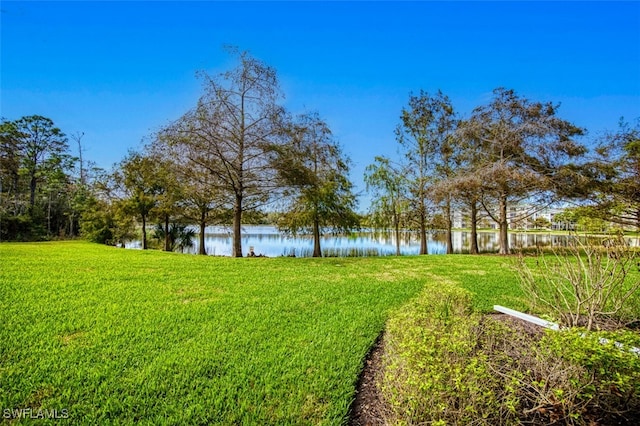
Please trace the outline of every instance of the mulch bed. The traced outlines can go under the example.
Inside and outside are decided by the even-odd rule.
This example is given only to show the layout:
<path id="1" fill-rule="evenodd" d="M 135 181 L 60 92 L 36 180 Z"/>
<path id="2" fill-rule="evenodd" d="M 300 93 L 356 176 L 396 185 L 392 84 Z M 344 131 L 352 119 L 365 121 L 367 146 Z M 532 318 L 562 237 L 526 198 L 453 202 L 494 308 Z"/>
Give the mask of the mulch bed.
<path id="1" fill-rule="evenodd" d="M 382 356 L 384 352 L 384 333 L 379 336 L 365 360 L 364 368 L 360 376 L 356 389 L 356 397 L 351 406 L 349 420 L 349 425 L 354 426 L 370 426 L 385 425 L 384 414 L 384 404 L 378 388 L 376 385 L 382 372 Z"/>

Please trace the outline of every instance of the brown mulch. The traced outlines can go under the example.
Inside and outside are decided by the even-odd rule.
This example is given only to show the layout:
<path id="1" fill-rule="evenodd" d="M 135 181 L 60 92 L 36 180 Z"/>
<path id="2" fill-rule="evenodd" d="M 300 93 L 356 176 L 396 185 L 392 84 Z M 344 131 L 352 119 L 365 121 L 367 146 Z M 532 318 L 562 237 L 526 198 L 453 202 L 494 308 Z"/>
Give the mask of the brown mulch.
<path id="1" fill-rule="evenodd" d="M 364 367 L 357 384 L 355 399 L 351 406 L 348 424 L 352 426 L 377 426 L 386 424 L 383 416 L 384 404 L 378 388 L 376 384 L 379 380 L 382 370 L 382 356 L 384 352 L 384 332 L 377 339 L 365 360 Z"/>

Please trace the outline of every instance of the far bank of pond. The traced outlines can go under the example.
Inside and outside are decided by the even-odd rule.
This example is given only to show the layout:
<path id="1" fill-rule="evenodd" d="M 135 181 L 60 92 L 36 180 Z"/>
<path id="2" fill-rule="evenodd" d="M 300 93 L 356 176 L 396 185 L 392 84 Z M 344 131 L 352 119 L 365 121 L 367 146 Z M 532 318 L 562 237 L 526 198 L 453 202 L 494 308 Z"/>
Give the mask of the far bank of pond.
<path id="1" fill-rule="evenodd" d="M 313 251 L 313 241 L 311 236 L 293 236 L 280 233 L 275 226 L 245 225 L 242 229 L 242 248 L 246 256 L 252 247 L 255 254 L 271 257 L 287 256 L 310 257 Z M 354 233 L 348 236 L 327 234 L 322 237 L 321 246 L 324 256 L 379 256 L 396 255 L 396 242 L 393 232 L 367 231 Z M 565 245 L 569 236 L 546 233 L 522 233 L 513 231 L 509 233 L 510 247 L 516 249 L 543 246 Z M 205 246 L 207 254 L 217 256 L 231 256 L 233 239 L 230 227 L 207 227 L 205 235 Z M 417 232 L 401 232 L 400 250 L 402 255 L 418 255 L 420 246 Z M 478 236 L 479 251 L 487 253 L 497 252 L 499 247 L 497 231 L 479 231 Z M 428 234 L 428 254 L 444 254 L 446 250 L 445 232 L 441 231 L 433 231 Z M 455 253 L 468 253 L 470 244 L 470 231 L 453 231 L 453 247 Z M 184 252 L 199 253 L 199 240 L 196 234 L 193 246 Z M 125 246 L 128 248 L 141 248 L 141 241 L 132 241 Z M 640 237 L 628 238 L 632 246 L 640 246 Z"/>

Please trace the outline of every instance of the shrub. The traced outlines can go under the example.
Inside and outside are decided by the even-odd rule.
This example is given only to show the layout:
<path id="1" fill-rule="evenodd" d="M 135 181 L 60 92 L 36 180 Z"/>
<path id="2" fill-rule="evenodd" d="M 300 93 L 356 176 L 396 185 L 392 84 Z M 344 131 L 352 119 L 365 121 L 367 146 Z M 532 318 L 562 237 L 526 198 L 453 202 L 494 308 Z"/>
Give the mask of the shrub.
<path id="1" fill-rule="evenodd" d="M 559 360 L 560 363 L 574 367 L 566 379 L 573 399 L 565 398 L 563 408 L 571 418 L 579 419 L 592 417 L 597 412 L 599 418 L 606 417 L 612 422 L 640 420 L 640 357 L 629 349 L 640 346 L 640 337 L 635 333 L 627 331 L 607 332 L 588 332 L 584 329 L 576 328 L 555 332 L 547 333 L 539 344 L 548 360 Z"/>
<path id="2" fill-rule="evenodd" d="M 389 322 L 386 337 L 386 352 L 383 361 L 385 371 L 381 388 L 383 396 L 388 403 L 391 421 L 410 424 L 425 422 L 441 422 L 445 424 L 464 423 L 479 419 L 489 419 L 496 416 L 500 410 L 497 395 L 492 391 L 497 387 L 496 378 L 489 369 L 485 353 L 479 351 L 475 337 L 480 323 L 480 317 L 472 313 L 470 294 L 464 290 L 451 285 L 434 285 L 427 288 L 422 295 Z"/>
<path id="3" fill-rule="evenodd" d="M 388 422 L 399 424 L 559 424 L 584 425 L 602 422 L 606 424 L 629 423 L 640 420 L 640 357 L 627 349 L 631 346 L 640 346 L 640 337 L 632 332 L 588 332 L 584 329 L 567 330 L 559 332 L 528 327 L 522 323 L 502 316 L 480 316 L 471 311 L 469 293 L 452 285 L 427 286 L 422 295 L 390 319 L 385 336 L 386 351 L 383 360 L 383 374 L 379 386 L 387 407 Z"/>
<path id="4" fill-rule="evenodd" d="M 638 251 L 630 249 L 622 236 L 613 237 L 599 241 L 592 238 L 583 240 L 574 235 L 565 248 L 553 249 L 552 255 L 546 255 L 540 251 L 536 257 L 536 267 L 531 269 L 522 255 L 519 256 L 516 268 L 519 274 L 522 288 L 530 297 L 536 308 L 551 316 L 565 326 L 583 326 L 590 330 L 612 321 L 617 323 L 634 321 L 639 313 L 632 308 L 637 300 L 640 288 L 640 281 L 637 264 Z"/>

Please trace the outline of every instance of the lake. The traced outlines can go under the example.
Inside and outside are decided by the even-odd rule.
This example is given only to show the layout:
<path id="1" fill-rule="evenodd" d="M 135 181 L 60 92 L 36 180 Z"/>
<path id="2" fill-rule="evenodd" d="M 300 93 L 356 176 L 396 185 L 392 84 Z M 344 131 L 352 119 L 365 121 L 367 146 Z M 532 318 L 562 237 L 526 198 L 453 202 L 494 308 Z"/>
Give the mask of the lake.
<path id="1" fill-rule="evenodd" d="M 291 236 L 282 234 L 274 226 L 248 225 L 242 228 L 242 251 L 246 256 L 252 246 L 256 255 L 271 257 L 287 256 L 310 257 L 313 252 L 313 241 L 311 236 Z M 359 232 L 349 236 L 333 235 L 324 235 L 321 240 L 321 247 L 324 256 L 380 256 L 395 255 L 395 237 L 392 232 Z M 232 232 L 229 227 L 206 227 L 205 244 L 207 254 L 217 256 L 232 256 Z M 566 244 L 567 236 L 563 235 L 538 234 L 509 232 L 510 248 L 524 248 L 540 246 L 554 246 Z M 417 232 L 402 232 L 401 237 L 401 254 L 406 255 L 418 255 L 420 246 Z M 493 231 L 478 232 L 478 244 L 481 252 L 497 252 L 499 247 L 498 240 L 498 233 Z M 428 254 L 444 254 L 446 250 L 445 233 L 440 231 L 428 233 Z M 453 231 L 454 252 L 459 253 L 468 252 L 469 248 L 470 232 L 464 231 Z M 198 235 L 196 236 L 193 247 L 184 252 L 198 253 L 199 247 Z M 127 248 L 141 248 L 140 240 L 125 244 Z M 633 246 L 640 246 L 639 237 L 628 239 Z"/>

